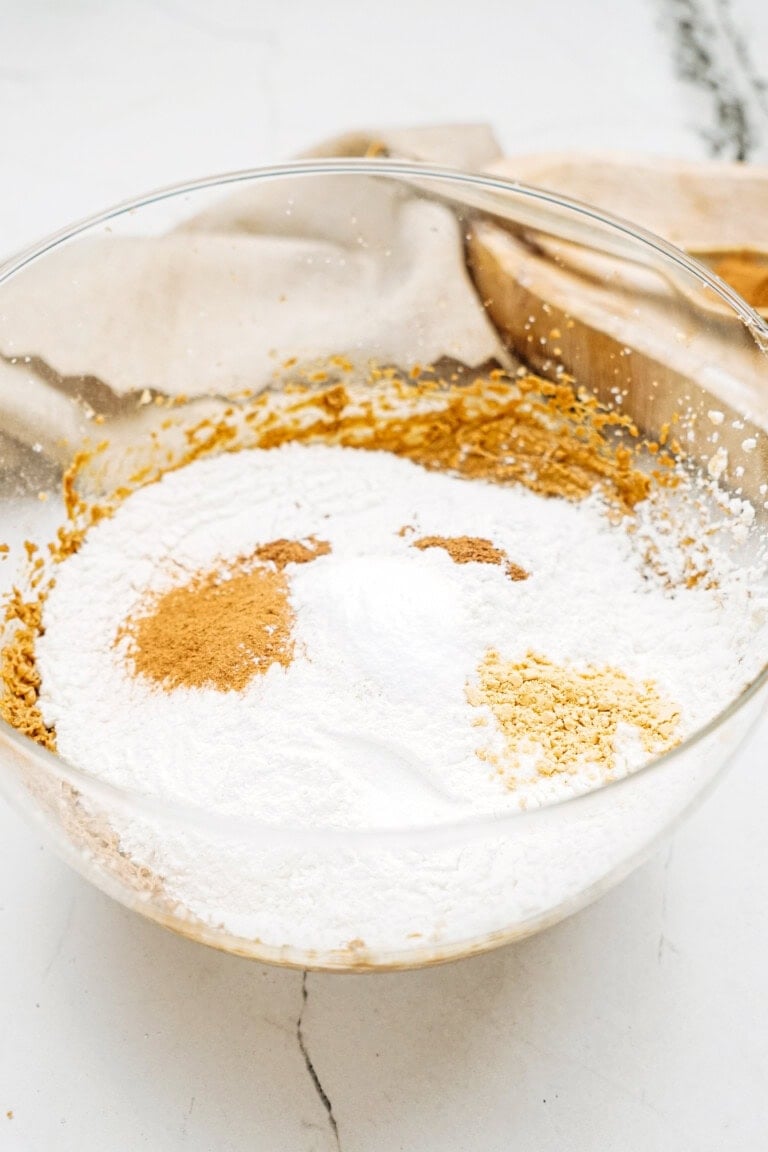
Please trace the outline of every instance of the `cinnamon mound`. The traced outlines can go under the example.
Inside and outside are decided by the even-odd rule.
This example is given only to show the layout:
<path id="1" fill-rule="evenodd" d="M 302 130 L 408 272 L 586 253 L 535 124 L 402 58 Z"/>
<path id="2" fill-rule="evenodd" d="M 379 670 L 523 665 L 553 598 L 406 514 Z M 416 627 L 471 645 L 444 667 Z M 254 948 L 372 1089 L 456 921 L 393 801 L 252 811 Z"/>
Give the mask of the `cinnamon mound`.
<path id="1" fill-rule="evenodd" d="M 128 639 L 128 654 L 136 672 L 167 689 L 212 687 L 222 692 L 242 690 L 258 672 L 264 673 L 273 662 L 287 667 L 294 655 L 291 637 L 293 614 L 289 600 L 287 579 L 282 572 L 258 568 L 252 571 L 235 573 L 224 578 L 217 572 L 194 578 L 189 584 L 171 589 L 151 604 L 149 612 L 126 623 L 117 639 Z"/>
<path id="2" fill-rule="evenodd" d="M 127 654 L 135 672 L 167 689 L 212 687 L 221 692 L 241 691 L 255 675 L 264 673 L 274 663 L 287 667 L 293 658 L 292 630 L 295 616 L 289 598 L 289 582 L 284 570 L 289 563 L 306 563 L 330 552 L 330 544 L 310 538 L 310 544 L 282 538 L 257 547 L 254 556 L 263 563 L 253 568 L 253 558 L 193 578 L 188 584 L 172 588 L 151 601 L 146 612 L 128 621 L 119 632 L 116 643 L 127 643 Z"/>
<path id="3" fill-rule="evenodd" d="M 317 540 L 313 535 L 309 540 L 309 545 L 297 540 L 292 540 L 281 538 L 259 546 L 256 550 L 256 556 L 261 560 L 273 563 L 277 569 L 281 571 L 290 563 L 303 564 L 330 553 L 331 547 L 327 541 Z"/>
<path id="4" fill-rule="evenodd" d="M 441 536 L 426 536 L 414 541 L 412 545 L 421 551 L 437 547 L 444 549 L 455 563 L 462 564 L 474 562 L 499 566 L 506 562 L 506 571 L 511 579 L 516 581 L 528 579 L 529 573 L 519 565 L 509 560 L 505 552 L 493 545 L 491 541 L 485 538 L 462 535 L 449 537 Z"/>

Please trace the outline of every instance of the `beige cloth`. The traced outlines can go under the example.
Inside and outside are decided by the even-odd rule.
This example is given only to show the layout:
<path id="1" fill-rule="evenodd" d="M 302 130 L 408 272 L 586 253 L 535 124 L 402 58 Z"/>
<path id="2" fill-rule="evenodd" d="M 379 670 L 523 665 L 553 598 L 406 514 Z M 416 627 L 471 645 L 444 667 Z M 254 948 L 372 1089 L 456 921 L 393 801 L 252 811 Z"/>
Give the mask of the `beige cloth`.
<path id="1" fill-rule="evenodd" d="M 330 175 L 214 191 L 211 204 L 175 230 L 152 236 L 130 234 L 133 228 L 162 227 L 163 204 L 153 213 L 119 219 L 101 233 L 69 243 L 24 270 L 0 290 L 0 409 L 5 430 L 25 442 L 37 441 L 61 459 L 84 432 L 83 403 L 112 417 L 136 412 L 136 396 L 148 388 L 167 395 L 223 394 L 267 385 L 278 367 L 291 357 L 305 363 L 338 353 L 407 366 L 448 357 L 473 367 L 492 361 L 508 363 L 510 359 L 477 297 L 466 270 L 460 224 L 449 207 L 423 198 L 405 184 L 363 175 L 350 179 Z M 381 153 L 478 168 L 500 154 L 490 129 L 482 126 L 459 126 L 348 135 L 314 149 L 314 156 Z"/>
<path id="2" fill-rule="evenodd" d="M 490 163 L 490 170 L 502 176 L 554 191 L 611 213 L 650 230 L 691 253 L 703 255 L 725 249 L 749 249 L 768 254 L 768 166 L 720 161 L 680 161 L 667 158 L 596 152 L 592 153 L 540 153 L 497 158 Z"/>

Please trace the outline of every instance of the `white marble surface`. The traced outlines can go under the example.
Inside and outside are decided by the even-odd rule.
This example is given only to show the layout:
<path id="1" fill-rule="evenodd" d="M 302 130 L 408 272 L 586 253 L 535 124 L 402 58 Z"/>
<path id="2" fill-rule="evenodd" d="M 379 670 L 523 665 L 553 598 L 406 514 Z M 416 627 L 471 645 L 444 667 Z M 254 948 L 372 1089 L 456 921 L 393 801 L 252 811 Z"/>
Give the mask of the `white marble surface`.
<path id="1" fill-rule="evenodd" d="M 595 906 L 535 939 L 476 960 L 421 973 L 349 978 L 309 975 L 303 1003 L 301 974 L 260 967 L 179 940 L 109 902 L 62 866 L 6 808 L 0 809 L 0 1148 L 5 1152 L 90 1152 L 147 1148 L 167 1152 L 478 1150 L 485 1152 L 761 1152 L 768 1147 L 768 836 L 767 722 L 711 799 L 658 857 Z M 409 0 L 406 19 L 374 0 L 265 0 L 261 3 L 193 0 L 1 0 L 0 5 L 0 255 L 112 201 L 169 181 L 269 161 L 350 126 L 458 119 L 490 119 L 508 151 L 579 147 L 634 149 L 668 154 L 768 159 L 768 11 L 763 0 L 541 0 L 538 4 Z M 309 1060 L 332 1109 L 336 1130 L 308 1067 Z"/>

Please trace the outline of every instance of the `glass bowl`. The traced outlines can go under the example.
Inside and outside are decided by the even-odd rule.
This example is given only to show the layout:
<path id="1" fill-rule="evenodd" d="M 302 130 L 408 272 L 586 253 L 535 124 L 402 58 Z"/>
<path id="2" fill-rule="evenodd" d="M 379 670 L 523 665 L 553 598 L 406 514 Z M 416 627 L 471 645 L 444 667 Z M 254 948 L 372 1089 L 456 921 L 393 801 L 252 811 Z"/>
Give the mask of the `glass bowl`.
<path id="1" fill-rule="evenodd" d="M 111 485 L 153 435 L 165 435 L 170 407 L 175 422 L 218 417 L 238 396 L 286 387 L 288 366 L 339 356 L 411 370 L 416 365 L 449 363 L 461 383 L 501 360 L 558 380 L 564 374 L 631 416 L 643 436 L 665 439 L 664 427 L 684 412 L 688 460 L 705 469 L 728 452 L 722 485 L 753 504 L 757 515 L 741 546 L 746 563 L 766 532 L 768 329 L 760 317 L 712 273 L 661 239 L 583 205 L 507 181 L 386 160 L 306 162 L 212 178 L 154 193 L 68 229 L 11 260 L 0 271 L 0 538 L 18 551 L 24 540 L 49 541 L 62 515 L 61 476 L 76 449 L 107 437 Z M 760 674 L 707 725 L 676 748 L 620 780 L 540 809 L 411 829 L 288 827 L 158 801 L 89 775 L 0 722 L 1 782 L 6 798 L 46 834 L 62 857 L 92 882 L 130 908 L 186 936 L 233 953 L 280 964 L 342 972 L 418 967 L 476 953 L 540 930 L 589 902 L 636 867 L 705 794 L 763 709 L 768 650 Z M 96 489 L 106 482 L 104 469 L 85 480 Z M 201 882 L 195 861 L 214 861 Z M 3 579 L 11 584 L 14 565 L 6 559 Z M 377 910 L 389 907 L 386 931 Z M 137 856 L 137 842 L 156 846 Z"/>

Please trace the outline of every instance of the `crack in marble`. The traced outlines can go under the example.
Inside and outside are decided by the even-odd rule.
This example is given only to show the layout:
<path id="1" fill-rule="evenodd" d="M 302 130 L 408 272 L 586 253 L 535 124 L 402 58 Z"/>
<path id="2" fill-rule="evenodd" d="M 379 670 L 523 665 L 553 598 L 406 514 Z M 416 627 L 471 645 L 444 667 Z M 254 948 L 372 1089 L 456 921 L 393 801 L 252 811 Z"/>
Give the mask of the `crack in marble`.
<path id="1" fill-rule="evenodd" d="M 679 78 L 707 96 L 710 106 L 711 126 L 699 128 L 711 156 L 743 161 L 751 158 L 762 143 L 760 121 L 768 112 L 768 82 L 760 76 L 750 54 L 745 38 L 736 26 L 729 0 L 660 0 L 672 25 L 676 66 Z"/>
<path id="2" fill-rule="evenodd" d="M 305 1064 L 306 1069 L 312 1081 L 316 1093 L 325 1110 L 337 1150 L 341 1152 L 341 1146 L 337 1122 L 335 1118 L 331 1101 L 322 1084 L 310 1056 L 307 1048 L 303 1030 L 303 1021 L 308 998 L 307 978 L 308 974 L 305 969 L 302 974 L 302 1005 L 297 1019 L 296 1032 L 297 1042 Z"/>

